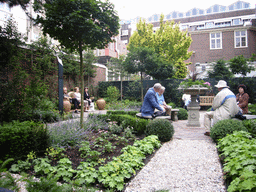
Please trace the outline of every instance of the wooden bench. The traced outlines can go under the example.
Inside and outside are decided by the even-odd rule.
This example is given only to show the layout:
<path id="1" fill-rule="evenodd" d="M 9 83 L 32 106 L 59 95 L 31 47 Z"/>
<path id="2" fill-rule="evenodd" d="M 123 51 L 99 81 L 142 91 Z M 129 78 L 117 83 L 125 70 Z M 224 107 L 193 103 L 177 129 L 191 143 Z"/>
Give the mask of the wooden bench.
<path id="1" fill-rule="evenodd" d="M 154 119 L 166 119 L 174 121 L 178 121 L 178 115 L 179 109 L 171 109 L 171 116 L 159 116 L 155 118 Z M 151 117 L 153 116 L 146 116 L 142 117 L 141 113 L 137 113 L 136 116 L 140 118 L 149 119 L 153 120 L 152 119 L 154 118 Z"/>
<path id="2" fill-rule="evenodd" d="M 199 96 L 200 102 L 200 104 L 198 105 L 203 106 L 212 106 L 213 101 L 214 97 L 215 96 Z"/>

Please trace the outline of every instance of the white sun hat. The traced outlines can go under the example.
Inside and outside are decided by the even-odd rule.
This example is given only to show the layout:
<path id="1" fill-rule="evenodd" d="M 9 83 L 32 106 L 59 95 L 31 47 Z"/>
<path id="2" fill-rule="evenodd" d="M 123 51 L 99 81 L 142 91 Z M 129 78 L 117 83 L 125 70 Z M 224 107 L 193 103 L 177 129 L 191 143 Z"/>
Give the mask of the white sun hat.
<path id="1" fill-rule="evenodd" d="M 215 84 L 215 87 L 220 88 L 229 88 L 229 86 L 227 86 L 227 82 L 223 80 L 220 80 L 216 86 Z"/>

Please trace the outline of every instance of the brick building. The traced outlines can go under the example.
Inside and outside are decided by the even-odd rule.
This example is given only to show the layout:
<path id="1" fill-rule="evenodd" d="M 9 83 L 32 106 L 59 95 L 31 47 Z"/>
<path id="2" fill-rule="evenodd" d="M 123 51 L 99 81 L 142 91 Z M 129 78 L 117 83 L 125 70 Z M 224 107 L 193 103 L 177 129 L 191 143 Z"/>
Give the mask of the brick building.
<path id="1" fill-rule="evenodd" d="M 195 68 L 200 66 L 202 71 L 204 71 L 212 68 L 212 62 L 221 59 L 228 60 L 235 57 L 235 56 L 242 55 L 247 58 L 251 57 L 252 53 L 256 53 L 256 8 L 250 8 L 250 4 L 242 1 L 238 1 L 228 6 L 214 5 L 205 10 L 194 8 L 184 13 L 174 11 L 169 14 L 165 15 L 164 20 L 169 21 L 174 20 L 175 23 L 179 25 L 180 29 L 184 31 L 187 30 L 193 40 L 188 51 L 192 51 L 193 53 L 191 57 L 185 63 L 193 63 L 189 67 L 190 71 L 195 71 Z M 160 26 L 160 14 L 155 14 L 145 20 L 149 23 L 152 23 L 155 30 Z M 129 25 L 132 29 L 132 21 L 123 21 L 123 25 Z"/>

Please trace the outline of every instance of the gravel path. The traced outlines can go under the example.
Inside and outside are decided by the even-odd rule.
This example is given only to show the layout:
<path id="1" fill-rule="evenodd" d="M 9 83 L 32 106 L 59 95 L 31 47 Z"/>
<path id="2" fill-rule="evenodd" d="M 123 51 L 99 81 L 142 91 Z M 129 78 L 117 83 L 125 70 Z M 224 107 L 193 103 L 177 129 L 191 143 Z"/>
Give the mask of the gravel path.
<path id="1" fill-rule="evenodd" d="M 203 127 L 191 128 L 186 127 L 187 121 L 179 121 L 177 122 L 173 122 L 175 132 L 173 140 L 164 144 L 156 153 L 154 157 L 150 161 L 126 187 L 125 192 L 148 192 L 160 190 L 165 190 L 179 192 L 226 192 L 222 170 L 215 144 L 212 142 L 211 138 L 203 134 L 205 131 Z M 204 113 L 200 111 L 200 120 L 202 125 L 202 118 Z"/>

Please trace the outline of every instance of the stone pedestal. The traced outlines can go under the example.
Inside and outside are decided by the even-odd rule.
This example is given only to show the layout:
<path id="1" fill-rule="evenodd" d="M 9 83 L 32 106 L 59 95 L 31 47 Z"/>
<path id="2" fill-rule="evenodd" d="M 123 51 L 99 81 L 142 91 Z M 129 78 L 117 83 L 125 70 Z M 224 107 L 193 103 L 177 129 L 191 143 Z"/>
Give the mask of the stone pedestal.
<path id="1" fill-rule="evenodd" d="M 197 96 L 197 95 L 202 94 L 204 94 L 208 89 L 209 88 L 198 86 L 200 85 L 193 85 L 193 86 L 183 89 L 183 92 L 191 95 L 191 101 L 189 105 L 187 106 L 188 112 L 188 119 L 187 126 L 190 127 L 201 127 L 199 119 L 200 114 L 199 113 L 200 107 L 198 102 L 196 102 Z M 181 89 L 183 88 L 178 88 Z"/>

